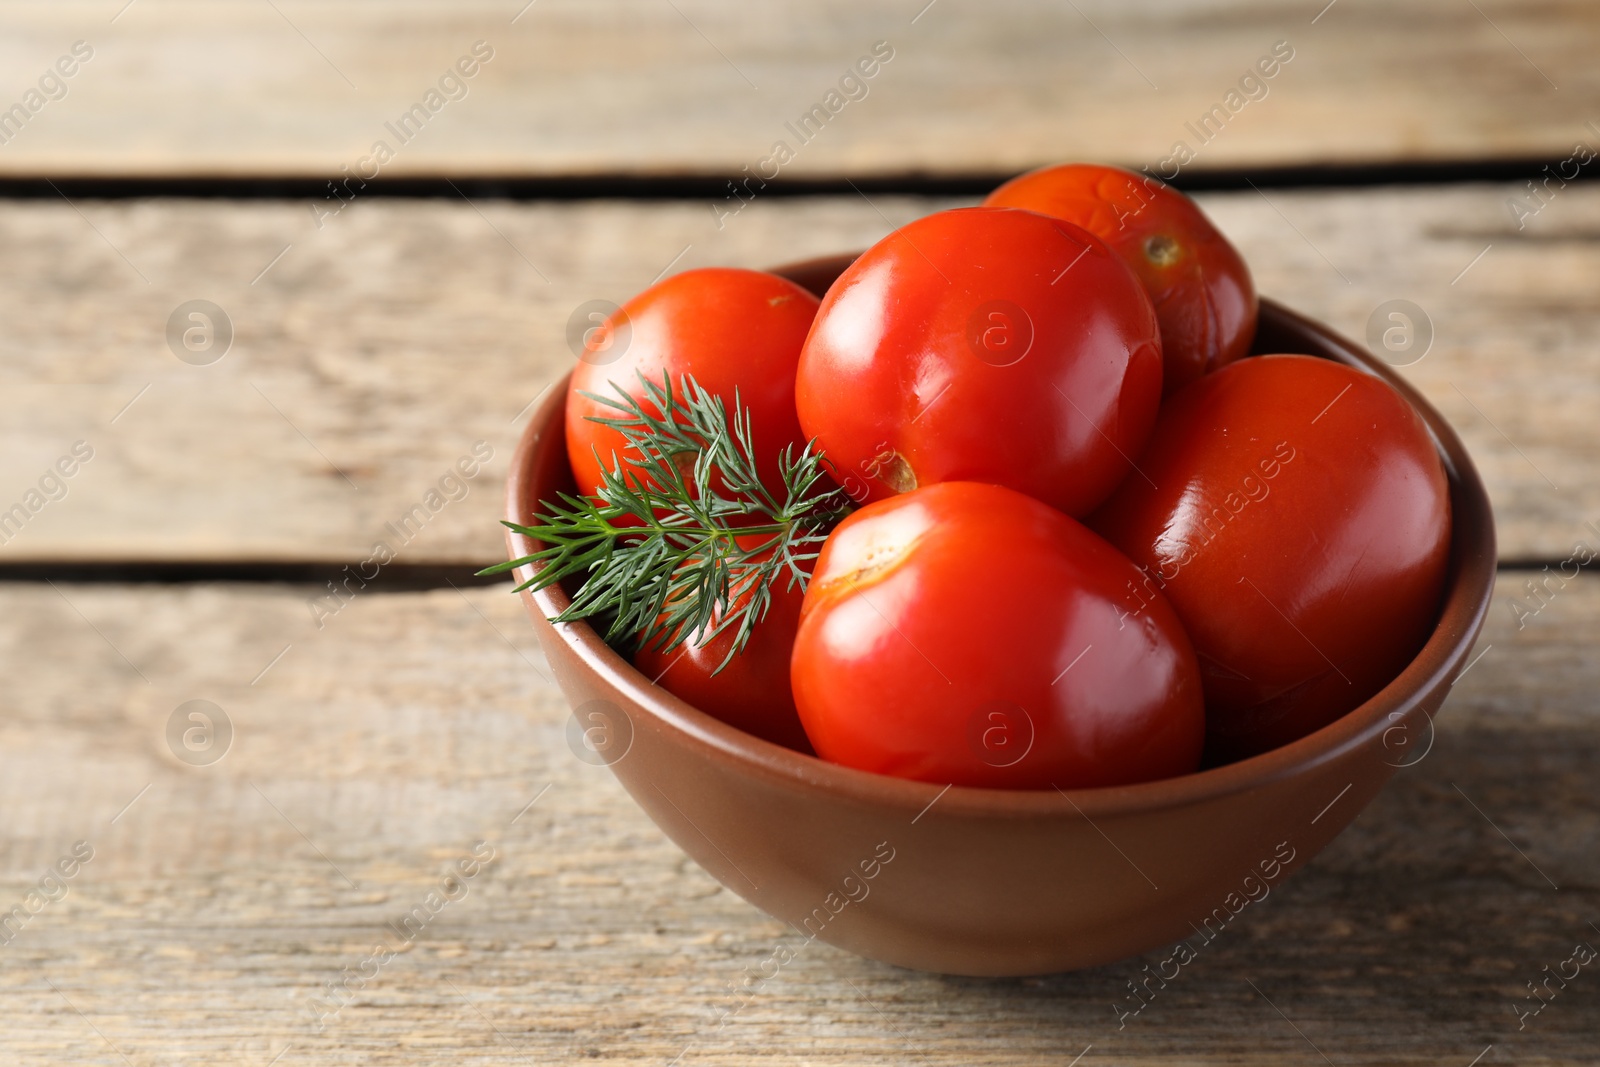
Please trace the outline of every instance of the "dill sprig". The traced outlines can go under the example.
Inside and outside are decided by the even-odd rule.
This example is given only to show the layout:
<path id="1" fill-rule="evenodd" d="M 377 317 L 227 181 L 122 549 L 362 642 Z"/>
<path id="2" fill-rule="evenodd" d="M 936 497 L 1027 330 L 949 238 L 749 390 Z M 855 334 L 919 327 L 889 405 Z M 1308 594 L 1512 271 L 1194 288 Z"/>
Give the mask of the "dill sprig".
<path id="1" fill-rule="evenodd" d="M 685 373 L 676 391 L 667 375 L 659 385 L 640 374 L 643 402 L 612 382 L 615 398 L 586 392 L 582 395 L 617 412 L 616 416 L 588 418 L 618 431 L 627 440 L 626 463 L 614 453 L 609 470 L 599 454 L 603 483 L 593 497 L 560 493 L 558 501 L 542 501 L 531 525 L 503 524 L 544 544 L 538 552 L 484 569 L 486 576 L 532 564 L 534 576 L 515 588 L 539 590 L 577 575 L 585 579 L 567 608 L 550 620 L 608 619 L 605 640 L 626 650 L 652 646 L 669 652 L 698 632 L 705 642 L 734 626 L 737 630 L 720 672 L 744 646 L 771 604 L 773 584 L 782 579 L 804 591 L 810 567 L 830 529 L 852 509 L 847 495 L 824 480 L 823 456 L 811 441 L 796 455 L 792 443 L 778 457 L 784 497 L 780 502 L 760 480 L 753 446 L 750 411 L 735 392 L 731 422 L 722 400 Z"/>

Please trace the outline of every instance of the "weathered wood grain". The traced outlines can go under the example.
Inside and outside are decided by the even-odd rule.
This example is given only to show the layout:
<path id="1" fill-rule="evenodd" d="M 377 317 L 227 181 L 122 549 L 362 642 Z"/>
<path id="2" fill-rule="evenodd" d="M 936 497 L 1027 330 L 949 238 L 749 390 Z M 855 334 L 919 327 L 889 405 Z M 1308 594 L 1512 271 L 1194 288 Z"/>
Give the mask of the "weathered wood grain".
<path id="1" fill-rule="evenodd" d="M 1600 86 L 1592 57 L 1600 38 L 1594 7 L 1577 0 L 1518 5 L 1430 0 L 1403 5 L 1306 3 L 1301 0 L 1174 0 L 1133 6 L 1105 0 L 865 5 L 836 0 L 763 6 L 758 15 L 710 0 L 473 0 L 467 3 L 280 0 L 272 4 L 163 0 L 21 0 L 0 12 L 0 64 L 10 73 L 0 106 L 10 106 L 79 39 L 93 49 L 92 57 L 0 152 L 0 174 L 309 176 L 337 178 L 385 139 L 396 152 L 384 175 L 733 174 L 770 156 L 778 139 L 797 150 L 784 173 L 809 175 L 1007 172 L 1070 156 L 1155 165 L 1183 140 L 1198 152 L 1194 167 L 1541 157 L 1560 159 L 1585 129 L 1584 103 Z M 409 144 L 385 131 L 480 39 L 494 52 L 460 99 L 444 101 Z M 894 57 L 808 144 L 788 132 L 881 39 Z M 1189 131 L 1279 41 L 1288 41 L 1294 60 L 1205 143 Z"/>
<path id="2" fill-rule="evenodd" d="M 10 298 L 0 354 L 0 510 L 25 499 L 44 471 L 81 439 L 96 455 L 0 552 L 0 560 L 365 560 L 382 539 L 407 563 L 489 563 L 499 558 L 499 482 L 528 404 L 572 362 L 565 324 L 583 301 L 626 298 L 664 271 L 709 264 L 765 265 L 867 245 L 896 225 L 954 201 L 817 197 L 757 200 L 719 229 L 704 202 L 473 203 L 443 200 L 359 200 L 318 230 L 305 204 L 184 200 L 0 204 L 0 287 Z M 1506 559 L 1564 559 L 1600 512 L 1594 392 L 1600 376 L 1600 308 L 1592 298 L 1600 269 L 1600 187 L 1565 188 L 1519 232 L 1505 203 L 1516 187 L 1487 185 L 1442 188 L 1211 194 L 1201 200 L 1249 257 L 1261 290 L 1361 338 L 1374 308 L 1393 297 L 1415 300 L 1433 319 L 1433 350 L 1406 371 L 1462 432 L 1491 487 Z M 221 304 L 234 322 L 233 348 L 213 366 L 191 366 L 175 358 L 164 337 L 169 314 L 194 297 Z M 494 450 L 494 459 L 403 548 L 389 532 L 479 440 Z"/>
<path id="3" fill-rule="evenodd" d="M 813 943 L 774 978 L 745 992 L 776 944 L 799 948 L 798 936 L 718 887 L 647 822 L 606 770 L 576 760 L 563 739 L 568 711 L 549 682 L 518 602 L 502 588 L 363 595 L 317 632 L 297 586 L 0 586 L 0 812 L 0 910 L 9 910 L 80 839 L 94 856 L 0 951 L 0 1058 L 9 1064 L 286 1064 L 547 1063 L 694 1064 L 1009 1064 L 1092 1063 L 1317 1064 L 1358 1062 L 1466 1064 L 1492 1043 L 1486 1062 L 1581 1063 L 1590 1057 L 1600 988 L 1587 968 L 1519 1032 L 1513 1006 L 1581 940 L 1600 945 L 1600 856 L 1591 782 L 1600 736 L 1592 694 L 1600 683 L 1600 580 L 1585 577 L 1562 589 L 1519 631 L 1509 607 L 1521 576 L 1507 572 L 1478 659 L 1441 712 L 1432 745 L 1320 858 L 1235 923 L 1122 1030 L 1113 1004 L 1161 953 L 1086 972 L 1029 981 L 951 979 L 897 970 Z M 480 839 L 497 858 L 329 1019 L 312 1000 L 367 955 Z M 226 756 L 204 768 L 175 761 L 163 734 L 171 711 L 195 697 L 223 706 L 236 732 Z"/>

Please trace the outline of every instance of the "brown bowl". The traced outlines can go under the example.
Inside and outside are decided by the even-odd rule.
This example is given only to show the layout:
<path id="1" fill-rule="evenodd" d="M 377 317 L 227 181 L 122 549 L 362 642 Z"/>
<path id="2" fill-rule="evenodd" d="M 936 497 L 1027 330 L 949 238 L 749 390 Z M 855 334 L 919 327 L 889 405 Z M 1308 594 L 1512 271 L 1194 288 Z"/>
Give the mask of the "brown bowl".
<path id="1" fill-rule="evenodd" d="M 1187 938 L 1205 939 L 1324 847 L 1369 803 L 1397 768 L 1419 759 L 1432 739 L 1431 721 L 1475 642 L 1489 603 L 1497 560 L 1492 515 L 1483 485 L 1459 439 L 1443 418 L 1404 381 L 1360 347 L 1275 302 L 1262 300 L 1256 351 L 1312 353 L 1372 373 L 1399 389 L 1428 421 L 1448 473 L 1454 514 L 1452 557 L 1441 618 L 1428 642 L 1404 671 L 1368 702 L 1309 737 L 1252 759 L 1161 782 L 1068 792 L 1005 791 L 931 785 L 845 768 L 771 744 L 724 724 L 652 684 L 584 623 L 553 625 L 546 620 L 569 604 L 560 587 L 523 595 L 544 651 L 576 713 L 568 737 L 587 737 L 579 752 L 605 762 L 658 827 L 723 885 L 800 932 L 875 959 L 929 971 L 990 976 L 1049 973 L 1101 964 Z M 564 382 L 539 406 L 514 456 L 508 484 L 508 518 L 526 524 L 540 500 L 571 484 L 564 444 Z M 842 256 L 777 269 L 820 295 L 854 257 Z M 534 550 L 528 537 L 508 534 L 512 558 Z"/>

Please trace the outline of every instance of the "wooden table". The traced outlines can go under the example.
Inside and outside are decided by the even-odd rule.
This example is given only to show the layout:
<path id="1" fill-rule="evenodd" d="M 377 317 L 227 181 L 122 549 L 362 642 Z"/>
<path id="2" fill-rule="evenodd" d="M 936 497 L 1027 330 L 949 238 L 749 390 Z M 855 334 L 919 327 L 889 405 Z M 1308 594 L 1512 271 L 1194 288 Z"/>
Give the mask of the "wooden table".
<path id="1" fill-rule="evenodd" d="M 1599 145 L 1600 17 L 1580 1 L 1260 2 L 822 2 L 746 10 L 689 0 L 215 4 L 182 0 L 10 3 L 0 17 L 5 99 L 28 110 L 0 147 L 0 508 L 27 512 L 0 544 L 0 915 L 0 999 L 4 1064 L 626 1064 L 1583 1063 L 1600 1056 L 1600 973 L 1590 964 L 1542 1003 L 1527 990 L 1584 944 L 1599 945 L 1600 580 L 1552 577 L 1579 543 L 1598 549 L 1600 183 L 1551 181 L 1536 199 L 1524 183 Z M 1261 289 L 1360 338 L 1379 303 L 1412 300 L 1432 321 L 1431 349 L 1405 372 L 1462 431 L 1499 510 L 1503 574 L 1479 657 L 1451 695 L 1430 747 L 1339 840 L 1120 1029 L 1114 1005 L 1150 957 L 1058 977 L 994 982 L 903 972 L 816 943 L 750 997 L 745 978 L 794 933 L 718 886 L 644 819 L 606 770 L 576 760 L 563 739 L 568 713 L 513 596 L 470 575 L 499 556 L 499 481 L 530 404 L 567 366 L 566 319 L 586 299 L 622 299 L 666 272 L 704 264 L 765 265 L 859 246 L 1028 166 L 1077 156 L 1160 167 L 1180 139 L 1196 150 L 1179 175 L 1249 258 Z M 476 445 L 493 458 L 335 615 L 317 598 Z M 755 166 L 881 40 L 893 54 L 736 216 L 723 181 Z M 393 960 L 372 961 L 371 950 L 471 852 L 493 857 Z M 1206 142 L 1188 129 L 1282 40 L 1294 57 Z M 221 708 L 232 735 L 180 761 L 194 700 Z M 191 300 L 223 308 L 233 336 L 180 340 Z M 352 168 L 381 178 L 328 192 Z M 385 126 L 412 115 L 404 143 Z"/>

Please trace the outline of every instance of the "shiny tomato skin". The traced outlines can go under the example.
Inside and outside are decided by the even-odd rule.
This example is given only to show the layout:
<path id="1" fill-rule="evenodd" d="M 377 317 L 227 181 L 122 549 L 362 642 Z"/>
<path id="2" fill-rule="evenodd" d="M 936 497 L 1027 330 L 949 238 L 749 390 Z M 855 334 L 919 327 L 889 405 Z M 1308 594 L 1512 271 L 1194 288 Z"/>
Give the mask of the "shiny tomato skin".
<path id="1" fill-rule="evenodd" d="M 772 600 L 765 616 L 753 629 L 748 643 L 720 673 L 713 673 L 728 655 L 738 626 L 732 626 L 707 642 L 695 634 L 669 653 L 647 647 L 635 653 L 634 666 L 649 679 L 695 707 L 728 724 L 777 744 L 806 753 L 813 751 L 799 720 L 789 683 L 789 666 L 803 598 L 801 590 L 781 578 L 771 589 Z"/>
<path id="2" fill-rule="evenodd" d="M 805 435 L 818 438 L 835 478 L 859 501 L 880 500 L 909 489 L 952 480 L 984 481 L 1017 489 L 1072 515 L 1084 515 L 1111 492 L 1148 435 L 1160 401 L 1161 353 L 1154 311 L 1136 278 L 1098 239 L 1071 225 L 1031 212 L 987 207 L 943 211 L 910 223 L 872 247 L 844 272 L 826 294 L 801 356 L 796 396 Z"/>
<path id="3" fill-rule="evenodd" d="M 1402 395 L 1373 374 L 1304 355 L 1267 355 L 1232 364 L 1191 385 L 1170 400 L 1135 473 L 1089 522 L 1145 571 L 1128 593 L 1133 603 L 1160 589 L 1182 619 L 1200 658 L 1207 699 L 1209 762 L 1251 756 L 1303 737 L 1352 710 L 1394 678 L 1422 646 L 1437 620 L 1449 555 L 1451 514 L 1445 470 L 1424 422 Z"/>
<path id="4" fill-rule="evenodd" d="M 786 279 L 759 271 L 728 268 L 702 268 L 677 273 L 636 295 L 589 337 L 583 356 L 572 373 L 566 409 L 566 432 L 569 458 L 580 494 L 593 495 L 601 483 L 601 463 L 611 469 L 614 455 L 629 459 L 621 433 L 588 420 L 588 416 L 617 417 L 620 413 L 582 396 L 583 392 L 612 397 L 614 382 L 632 396 L 642 398 L 639 374 L 658 384 L 669 376 L 675 393 L 681 397 L 681 376 L 691 374 L 702 387 L 721 397 L 731 419 L 735 395 L 750 410 L 752 433 L 763 483 L 780 504 L 784 497 L 777 459 L 784 446 L 793 444 L 797 452 L 804 444 L 795 410 L 794 381 L 800 350 L 819 303 L 813 295 Z M 621 354 L 610 356 L 606 344 L 622 345 Z"/>
<path id="5" fill-rule="evenodd" d="M 1164 390 L 1167 395 L 1207 373 L 1247 355 L 1255 332 L 1258 304 L 1250 272 L 1241 255 L 1214 226 L 1191 199 L 1154 178 L 1111 167 L 1088 164 L 1066 164 L 1039 169 L 1009 181 L 990 194 L 984 204 L 1033 210 L 1070 222 L 1100 237 L 1136 272 L 1152 299 L 1160 325 L 1164 357 Z"/>
<path id="6" fill-rule="evenodd" d="M 1127 784 L 1191 773 L 1199 765 L 1204 733 L 1202 696 L 1194 653 L 1174 613 L 1158 600 L 1136 618 L 1125 610 L 1126 587 L 1137 572 L 1128 560 L 1075 520 L 1019 492 L 981 483 L 945 482 L 870 504 L 843 521 L 824 545 L 804 602 L 790 673 L 800 717 L 819 756 L 858 769 L 935 783 L 1011 789 L 1069 789 Z"/>

